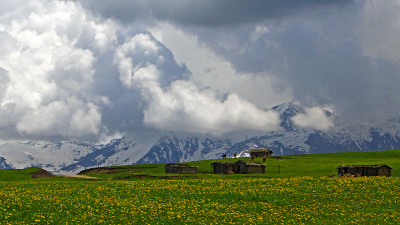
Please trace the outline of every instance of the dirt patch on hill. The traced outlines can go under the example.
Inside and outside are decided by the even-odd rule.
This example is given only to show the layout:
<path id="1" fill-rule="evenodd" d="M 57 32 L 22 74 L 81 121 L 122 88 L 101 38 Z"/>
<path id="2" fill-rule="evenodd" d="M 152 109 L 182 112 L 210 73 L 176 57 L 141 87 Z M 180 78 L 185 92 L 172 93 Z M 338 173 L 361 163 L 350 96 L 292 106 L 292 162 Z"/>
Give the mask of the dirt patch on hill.
<path id="1" fill-rule="evenodd" d="M 43 169 L 39 169 L 39 171 L 30 173 L 31 176 L 32 174 L 32 178 L 50 177 L 54 176 L 49 172 Z"/>
<path id="2" fill-rule="evenodd" d="M 78 175 L 81 175 L 89 173 L 118 173 L 118 169 L 120 168 L 92 168 L 90 169 L 84 170 L 78 173 Z"/>
<path id="3" fill-rule="evenodd" d="M 94 180 L 98 180 L 101 178 L 88 176 L 82 175 L 61 175 L 59 176 L 73 178 L 88 179 Z"/>
<path id="4" fill-rule="evenodd" d="M 153 176 L 142 174 L 144 175 L 132 175 L 116 178 L 113 179 L 118 179 L 122 180 L 134 178 L 135 179 L 155 179 L 170 180 L 181 179 L 188 178 L 188 176 Z M 204 179 L 202 178 L 195 177 L 191 179 Z"/>
<path id="5" fill-rule="evenodd" d="M 115 174 L 123 172 L 138 173 L 142 172 L 148 169 L 152 169 L 157 167 L 145 167 L 127 168 L 121 168 L 115 167 L 117 168 L 107 168 L 101 167 L 99 168 L 92 168 L 84 170 L 78 173 L 78 175 L 81 175 L 90 173 L 94 173 L 111 174 Z"/>

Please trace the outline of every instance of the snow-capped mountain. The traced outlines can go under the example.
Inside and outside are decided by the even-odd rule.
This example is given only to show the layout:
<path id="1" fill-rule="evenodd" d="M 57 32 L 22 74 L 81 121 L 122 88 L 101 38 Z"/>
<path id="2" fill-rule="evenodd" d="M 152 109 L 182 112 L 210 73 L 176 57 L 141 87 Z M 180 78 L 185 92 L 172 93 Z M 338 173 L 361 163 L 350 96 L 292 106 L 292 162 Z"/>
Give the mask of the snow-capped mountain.
<path id="1" fill-rule="evenodd" d="M 255 145 L 272 149 L 275 156 L 284 155 L 316 153 L 331 152 L 344 152 L 374 150 L 384 150 L 400 148 L 400 120 L 392 120 L 386 128 L 380 128 L 363 126 L 347 128 L 340 128 L 323 131 L 298 127 L 290 118 L 306 111 L 299 106 L 292 103 L 285 103 L 271 108 L 280 114 L 282 131 L 271 131 L 259 136 L 243 137 L 235 140 L 222 138 L 210 137 L 180 137 L 172 135 L 166 135 L 160 139 L 138 163 L 179 162 L 195 160 L 220 158 L 224 154 L 231 158 L 235 153 L 238 157 L 246 150 L 251 148 Z M 325 115 L 335 120 L 335 114 L 325 110 Z"/>
<path id="2" fill-rule="evenodd" d="M 130 136 L 125 136 L 121 138 L 113 140 L 108 144 L 99 148 L 95 151 L 88 153 L 72 163 L 65 166 L 61 168 L 56 172 L 63 173 L 73 173 L 78 172 L 84 169 L 89 167 L 100 166 L 106 166 L 125 165 L 134 164 L 138 162 L 149 150 L 153 144 L 149 142 L 145 142 L 137 141 L 134 137 Z"/>
<path id="3" fill-rule="evenodd" d="M 76 173 L 88 167 L 101 166 L 154 163 L 183 162 L 197 160 L 221 158 L 225 153 L 229 158 L 235 154 L 240 155 L 247 149 L 251 148 L 255 145 L 272 149 L 275 156 L 284 155 L 330 152 L 343 152 L 373 150 L 384 150 L 400 148 L 400 119 L 391 120 L 386 127 L 371 127 L 365 126 L 338 128 L 325 131 L 297 127 L 291 118 L 306 111 L 299 106 L 292 103 L 286 103 L 271 108 L 280 114 L 282 130 L 269 132 L 258 135 L 248 136 L 241 136 L 233 138 L 176 134 L 169 132 L 150 140 L 132 136 L 127 136 L 113 140 L 106 145 L 93 145 L 85 143 L 71 142 L 66 142 L 58 144 L 52 144 L 39 142 L 11 143 L 0 145 L 0 168 L 23 168 L 33 166 L 38 166 L 52 172 L 61 173 Z M 327 116 L 334 118 L 333 114 L 326 111 Z"/>
<path id="4" fill-rule="evenodd" d="M 202 137 L 191 137 L 179 136 L 173 133 L 169 133 L 159 138 L 155 143 L 143 143 L 136 140 L 132 136 L 114 140 L 101 148 L 82 157 L 74 163 L 59 169 L 58 173 L 74 173 L 89 167 L 100 166 L 127 165 L 132 164 L 157 163 L 170 162 L 182 162 L 206 159 L 220 158 L 232 145 L 229 139 L 221 139 Z"/>
<path id="5" fill-rule="evenodd" d="M 31 166 L 35 166 L 43 168 L 50 171 L 57 171 L 62 168 L 75 162 L 82 157 L 97 150 L 100 146 L 85 143 L 71 142 L 66 142 L 55 144 L 31 141 L 24 143 L 20 142 L 16 143 L 7 143 L 0 146 L 0 168 L 23 168 Z"/>
<path id="6" fill-rule="evenodd" d="M 209 137 L 180 137 L 174 134 L 170 134 L 162 137 L 151 148 L 147 154 L 143 156 L 144 157 L 137 162 L 141 164 L 145 163 L 164 162 L 183 162 L 199 160 L 220 158 L 220 156 L 226 153 L 228 149 L 231 149 L 232 145 L 231 141 L 228 139 L 221 139 Z"/>

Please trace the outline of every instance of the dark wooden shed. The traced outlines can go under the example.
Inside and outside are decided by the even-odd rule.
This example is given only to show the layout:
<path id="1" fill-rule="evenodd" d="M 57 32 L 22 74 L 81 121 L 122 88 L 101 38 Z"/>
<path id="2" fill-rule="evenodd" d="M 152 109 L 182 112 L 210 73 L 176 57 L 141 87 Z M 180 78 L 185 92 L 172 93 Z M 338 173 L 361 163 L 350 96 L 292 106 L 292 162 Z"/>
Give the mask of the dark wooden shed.
<path id="1" fill-rule="evenodd" d="M 217 161 L 210 164 L 212 167 L 213 173 L 216 174 L 229 174 L 233 173 L 233 169 L 234 163 L 228 162 L 221 162 Z"/>
<path id="2" fill-rule="evenodd" d="M 234 163 L 234 171 L 235 173 L 246 174 L 261 173 L 265 173 L 266 164 L 248 162 L 240 160 Z"/>
<path id="3" fill-rule="evenodd" d="M 391 169 L 393 168 L 387 165 L 383 164 L 381 165 L 344 165 L 337 167 L 339 176 L 351 175 L 358 176 L 391 176 Z"/>
<path id="4" fill-rule="evenodd" d="M 191 166 L 187 164 L 174 163 L 170 163 L 165 166 L 165 173 L 169 173 L 184 174 L 197 174 L 198 172 L 198 167 L 196 166 Z"/>
<path id="5" fill-rule="evenodd" d="M 270 158 L 273 152 L 271 149 L 261 148 L 257 148 L 255 149 L 251 149 L 250 154 L 251 157 L 254 158 L 262 158 L 267 157 L 265 158 Z"/>
<path id="6" fill-rule="evenodd" d="M 240 160 L 236 162 L 235 163 L 229 162 L 216 162 L 209 164 L 212 166 L 214 175 L 215 174 L 231 174 L 235 173 L 240 174 L 264 173 L 265 173 L 266 164 L 248 162 Z"/>

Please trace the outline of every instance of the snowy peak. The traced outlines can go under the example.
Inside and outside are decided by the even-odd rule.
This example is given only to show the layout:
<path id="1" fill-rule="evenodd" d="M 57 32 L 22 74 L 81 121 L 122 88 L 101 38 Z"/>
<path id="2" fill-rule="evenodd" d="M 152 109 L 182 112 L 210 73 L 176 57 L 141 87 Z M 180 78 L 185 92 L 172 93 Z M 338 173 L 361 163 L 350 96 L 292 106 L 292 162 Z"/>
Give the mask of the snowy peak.
<path id="1" fill-rule="evenodd" d="M 287 114 L 288 115 L 292 113 L 292 117 L 293 116 L 298 113 L 304 113 L 304 109 L 300 106 L 290 102 L 286 103 L 284 103 L 277 105 L 272 108 L 274 110 L 280 114 L 283 115 L 283 114 Z"/>
<path id="2" fill-rule="evenodd" d="M 300 113 L 304 113 L 305 112 L 303 108 L 299 106 L 292 103 L 283 103 L 272 108 L 272 110 L 273 110 L 279 113 L 281 122 L 280 124 L 282 128 L 286 131 L 292 131 L 297 129 L 296 125 L 293 123 L 292 118 L 294 116 Z"/>

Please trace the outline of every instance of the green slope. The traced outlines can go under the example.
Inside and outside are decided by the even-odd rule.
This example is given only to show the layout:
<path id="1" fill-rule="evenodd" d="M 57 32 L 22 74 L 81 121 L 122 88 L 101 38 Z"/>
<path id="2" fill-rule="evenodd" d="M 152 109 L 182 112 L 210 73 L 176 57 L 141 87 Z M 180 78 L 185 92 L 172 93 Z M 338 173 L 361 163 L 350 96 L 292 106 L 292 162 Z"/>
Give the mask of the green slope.
<path id="1" fill-rule="evenodd" d="M 195 161 L 185 163 L 187 164 L 199 167 L 199 174 L 195 175 L 165 174 L 164 169 L 165 164 L 156 164 L 138 165 L 111 167 L 103 167 L 96 171 L 84 171 L 84 175 L 90 175 L 102 178 L 121 179 L 129 179 L 142 178 L 148 176 L 163 178 L 174 177 L 208 178 L 217 177 L 229 178 L 244 177 L 273 177 L 277 178 L 305 176 L 318 177 L 337 175 L 337 171 L 336 167 L 342 165 L 357 164 L 361 165 L 378 164 L 386 164 L 392 167 L 392 176 L 396 177 L 400 176 L 400 150 L 389 150 L 387 151 L 369 151 L 359 152 L 337 153 L 327 153 L 289 156 L 273 158 L 268 158 L 265 163 L 267 165 L 265 174 L 255 174 L 247 175 L 243 174 L 227 175 L 221 175 L 211 174 L 211 168 L 210 163 L 217 161 L 230 162 L 234 162 L 240 159 L 222 159 Z M 255 159 L 255 161 L 262 162 L 262 159 Z M 250 160 L 248 157 L 241 160 Z"/>
<path id="2" fill-rule="evenodd" d="M 31 173 L 37 172 L 41 169 L 36 167 L 30 167 L 32 168 L 22 169 L 4 169 L 0 170 L 0 181 L 11 181 L 24 180 L 28 180 L 32 179 L 32 175 Z"/>

